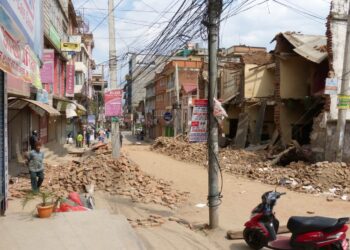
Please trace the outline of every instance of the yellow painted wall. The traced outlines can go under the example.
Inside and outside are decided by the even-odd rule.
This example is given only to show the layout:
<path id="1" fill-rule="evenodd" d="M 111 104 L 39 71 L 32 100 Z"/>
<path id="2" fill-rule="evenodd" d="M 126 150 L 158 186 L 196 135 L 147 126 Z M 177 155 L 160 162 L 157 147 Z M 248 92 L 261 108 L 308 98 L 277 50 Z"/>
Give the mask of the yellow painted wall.
<path id="1" fill-rule="evenodd" d="M 257 68 L 257 65 L 251 64 L 247 64 L 245 67 L 245 98 L 266 97 L 273 96 L 274 94 L 274 84 L 275 78 L 274 73 L 274 69 L 267 69 L 266 66 Z"/>
<path id="2" fill-rule="evenodd" d="M 280 91 L 282 99 L 290 98 L 297 99 L 301 99 L 309 95 L 312 78 L 311 80 L 313 64 L 300 57 L 291 57 L 286 60 L 281 59 L 280 70 L 281 68 L 280 75 L 281 79 L 280 84 Z"/>
<path id="3" fill-rule="evenodd" d="M 229 119 L 238 119 L 239 115 L 241 111 L 242 110 L 238 107 L 232 106 L 234 105 L 229 105 L 226 109 L 227 115 L 228 113 L 228 118 L 223 121 L 223 133 L 228 134 L 230 133 L 230 126 Z"/>
<path id="4" fill-rule="evenodd" d="M 285 144 L 289 143 L 292 139 L 292 124 L 300 124 L 304 121 L 299 119 L 303 118 L 302 117 L 305 111 L 305 109 L 303 105 L 294 103 L 293 107 L 287 107 L 286 105 L 282 105 L 281 107 L 280 118 L 280 123 L 282 135 L 282 139 Z"/>

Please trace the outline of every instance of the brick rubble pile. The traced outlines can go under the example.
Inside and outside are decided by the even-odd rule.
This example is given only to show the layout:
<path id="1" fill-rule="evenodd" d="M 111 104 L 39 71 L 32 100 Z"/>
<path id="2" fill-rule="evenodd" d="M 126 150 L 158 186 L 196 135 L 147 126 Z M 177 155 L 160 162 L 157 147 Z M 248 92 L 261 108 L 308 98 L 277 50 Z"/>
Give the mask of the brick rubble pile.
<path id="1" fill-rule="evenodd" d="M 344 200 L 350 200 L 350 166 L 345 163 L 320 162 L 313 164 L 302 162 L 293 162 L 286 166 L 272 166 L 267 158 L 267 153 L 264 151 L 256 151 L 254 152 L 241 150 L 237 150 L 225 148 L 220 150 L 220 157 L 219 157 L 221 168 L 226 172 L 260 181 L 267 184 L 275 185 L 282 179 L 286 179 L 286 186 L 291 189 L 296 191 L 316 194 L 321 193 L 331 196 L 340 197 Z M 207 145 L 204 143 L 189 143 L 181 139 L 167 138 L 162 137 L 157 139 L 150 149 L 167 155 L 173 157 L 178 160 L 195 163 L 205 166 L 207 166 Z"/>
<path id="2" fill-rule="evenodd" d="M 144 173 L 137 165 L 129 161 L 125 156 L 121 156 L 118 160 L 112 159 L 109 150 L 100 150 L 80 161 L 74 161 L 66 165 L 58 166 L 46 165 L 45 178 L 42 189 L 52 191 L 58 196 L 65 197 L 71 191 L 84 192 L 85 185 L 95 184 L 95 190 L 101 190 L 113 194 L 121 195 L 130 197 L 134 202 L 151 203 L 158 204 L 173 208 L 187 199 L 189 193 L 173 190 L 170 183 L 160 179 L 157 179 Z M 30 189 L 30 180 L 28 174 L 23 174 L 15 178 L 12 178 L 12 183 L 9 188 L 11 197 L 22 198 Z"/>

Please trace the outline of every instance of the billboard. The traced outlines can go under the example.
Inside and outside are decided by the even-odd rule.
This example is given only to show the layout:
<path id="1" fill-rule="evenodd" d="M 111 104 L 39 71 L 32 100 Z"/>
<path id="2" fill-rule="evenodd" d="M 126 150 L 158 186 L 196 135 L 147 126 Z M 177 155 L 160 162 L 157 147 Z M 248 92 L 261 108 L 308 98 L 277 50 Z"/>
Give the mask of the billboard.
<path id="1" fill-rule="evenodd" d="M 108 117 L 118 116 L 122 116 L 122 106 L 123 90 L 121 89 L 117 89 L 119 90 L 112 90 L 107 92 L 106 91 L 104 95 L 105 107 L 105 116 Z"/>

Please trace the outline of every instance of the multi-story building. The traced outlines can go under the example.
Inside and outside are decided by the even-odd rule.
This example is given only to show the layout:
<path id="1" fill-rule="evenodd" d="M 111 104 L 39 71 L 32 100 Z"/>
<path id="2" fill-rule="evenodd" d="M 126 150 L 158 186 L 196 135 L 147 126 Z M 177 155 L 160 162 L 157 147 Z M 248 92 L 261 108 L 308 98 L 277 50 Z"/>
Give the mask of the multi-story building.
<path id="1" fill-rule="evenodd" d="M 175 120 L 167 121 L 163 118 L 165 113 L 171 113 L 173 118 L 175 117 L 175 108 L 177 100 L 177 95 L 179 95 L 180 103 L 185 101 L 186 106 L 182 105 L 181 110 L 181 116 L 179 113 L 180 120 L 179 124 L 180 128 L 178 128 L 181 133 L 188 131 L 187 125 L 191 115 L 188 111 L 189 107 L 188 104 L 193 95 L 197 96 L 199 70 L 202 66 L 202 62 L 200 58 L 182 57 L 177 57 L 171 59 L 164 67 L 162 71 L 157 75 L 155 80 L 156 90 L 156 109 L 157 127 L 156 136 L 174 136 L 174 124 Z M 176 86 L 176 79 L 178 79 L 179 86 Z M 176 67 L 178 74 L 176 77 Z"/>
<path id="2" fill-rule="evenodd" d="M 146 83 L 146 88 L 145 109 L 145 118 L 146 136 L 151 139 L 155 139 L 156 135 L 156 122 L 155 118 L 156 106 L 156 97 L 155 84 L 154 79 L 147 84 Z"/>

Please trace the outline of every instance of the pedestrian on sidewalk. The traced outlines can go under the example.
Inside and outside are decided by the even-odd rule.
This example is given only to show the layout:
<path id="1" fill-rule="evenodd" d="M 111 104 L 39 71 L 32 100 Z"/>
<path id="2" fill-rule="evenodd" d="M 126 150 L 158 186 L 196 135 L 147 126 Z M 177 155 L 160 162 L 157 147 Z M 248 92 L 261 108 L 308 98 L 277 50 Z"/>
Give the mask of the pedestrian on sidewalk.
<path id="1" fill-rule="evenodd" d="M 83 136 L 81 132 L 79 132 L 76 139 L 77 143 L 77 147 L 80 148 L 84 145 L 82 145 L 83 143 Z"/>
<path id="2" fill-rule="evenodd" d="M 30 138 L 30 150 L 35 150 L 36 143 L 39 141 L 38 133 L 37 130 L 33 130 L 32 133 L 31 137 Z"/>
<path id="3" fill-rule="evenodd" d="M 45 153 L 41 152 L 41 147 L 42 145 L 40 141 L 37 141 L 35 145 L 35 149 L 31 150 L 28 157 L 28 163 L 31 182 L 32 191 L 36 193 L 40 191 L 40 188 L 44 180 L 44 164 L 43 162 L 44 158 L 44 154 Z"/>

